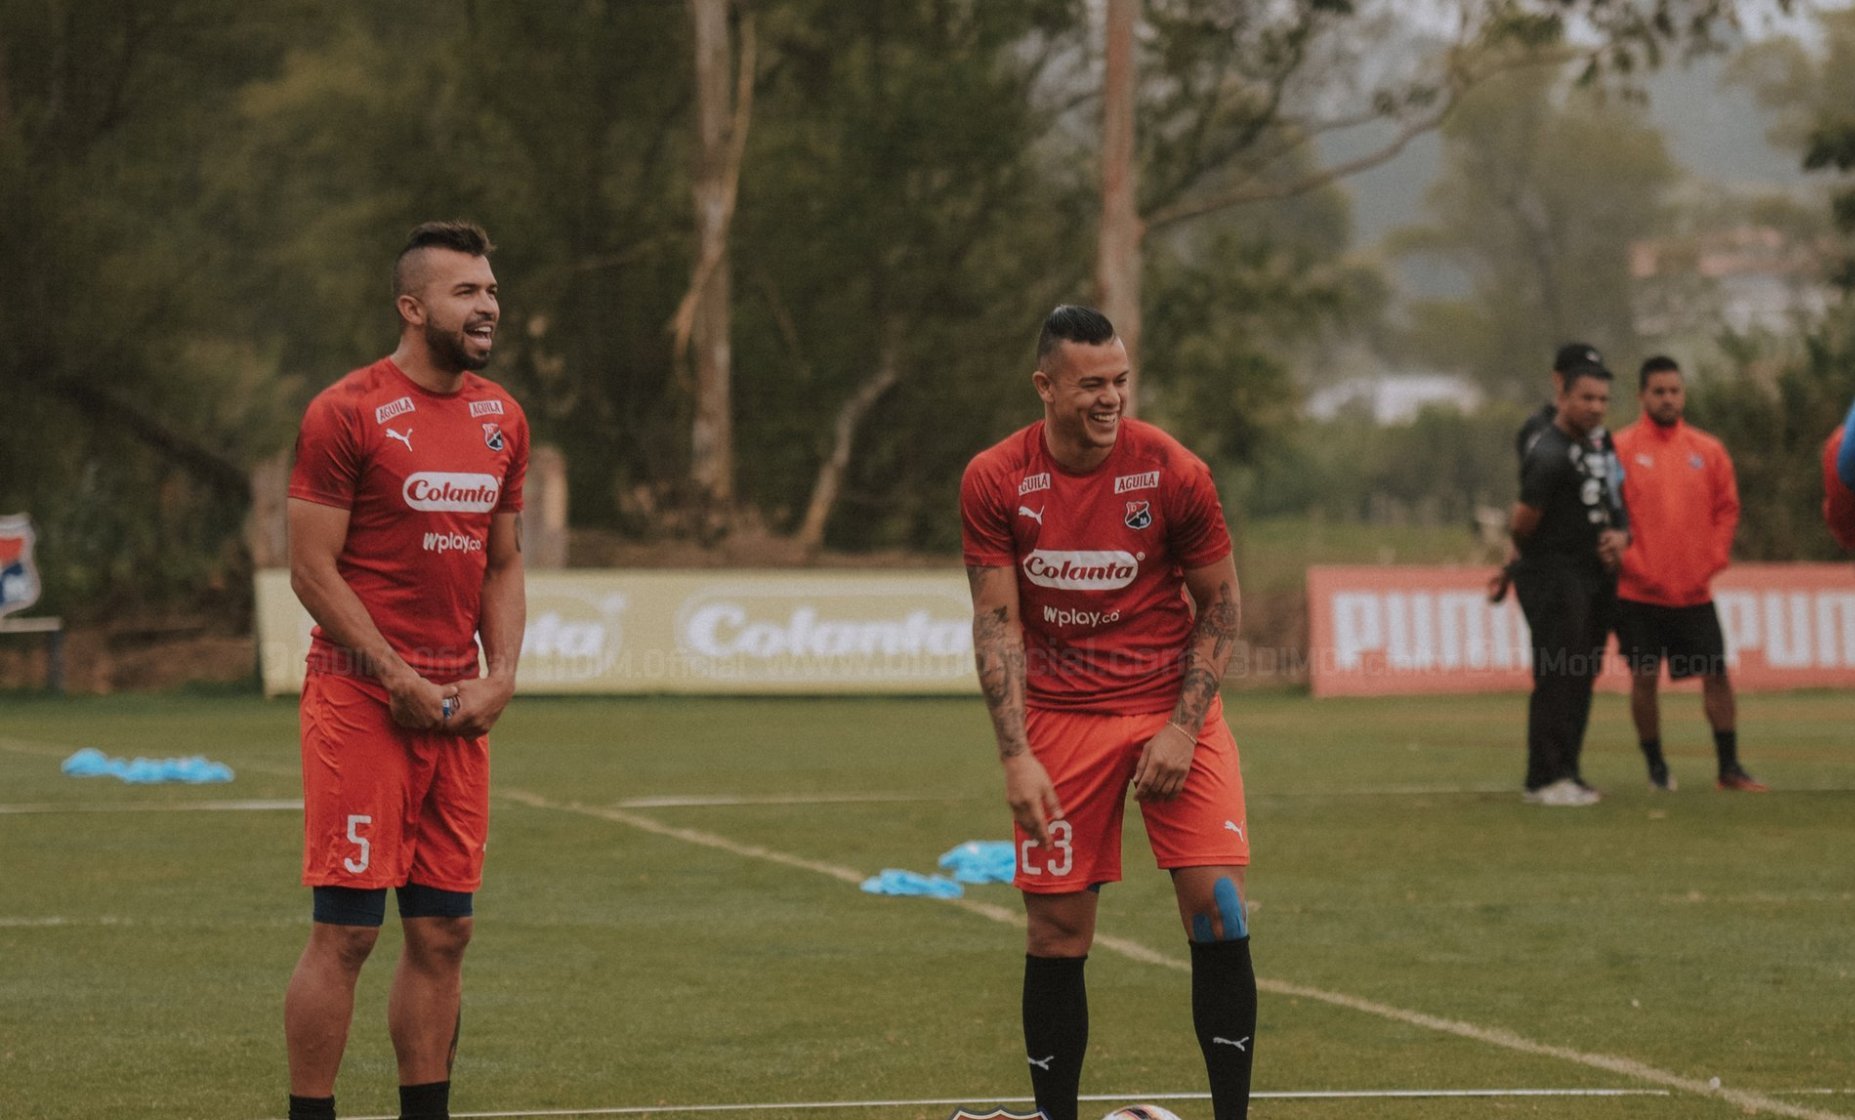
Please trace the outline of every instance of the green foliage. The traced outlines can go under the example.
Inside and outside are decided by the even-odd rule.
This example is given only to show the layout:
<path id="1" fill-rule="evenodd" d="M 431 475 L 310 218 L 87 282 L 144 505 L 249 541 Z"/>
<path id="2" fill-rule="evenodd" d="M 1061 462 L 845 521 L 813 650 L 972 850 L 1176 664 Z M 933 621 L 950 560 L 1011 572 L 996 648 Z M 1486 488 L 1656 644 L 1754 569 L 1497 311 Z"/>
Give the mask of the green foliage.
<path id="1" fill-rule="evenodd" d="M 0 307 L 0 379 L 7 384 L 14 422 L 0 448 L 0 508 L 29 510 L 41 526 L 47 608 L 87 616 L 220 587 L 243 595 L 242 555 L 222 546 L 245 512 L 241 458 L 273 452 L 284 433 L 268 342 L 223 330 L 238 295 L 215 270 L 216 215 L 200 204 L 213 168 L 197 154 L 230 126 L 238 87 L 277 60 L 303 29 L 301 5 L 274 5 L 263 19 L 240 18 L 243 6 L 216 0 L 168 0 L 148 5 L 7 3 L 0 14 L 0 264 L 10 279 Z"/>
<path id="2" fill-rule="evenodd" d="M 831 441 L 838 406 L 886 363 L 899 374 L 858 433 L 842 506 L 827 538 L 835 547 L 907 546 L 949 549 L 957 545 L 954 487 L 969 456 L 1030 418 L 1031 346 L 1039 320 L 1085 273 L 1089 244 L 1074 233 L 1087 222 L 1089 201 L 1075 179 L 1054 173 L 1040 144 L 1053 122 L 1036 81 L 1053 56 L 1075 44 L 1049 30 L 1075 26 L 1070 5 L 939 4 L 845 5 L 820 1 L 770 12 L 762 37 L 775 58 L 756 108 L 734 240 L 737 436 L 743 455 L 740 488 L 780 529 L 794 527 Z"/>
<path id="3" fill-rule="evenodd" d="M 1295 424 L 1300 401 L 1293 374 L 1296 365 L 1316 358 L 1319 339 L 1377 315 L 1384 298 L 1383 282 L 1374 270 L 1334 257 L 1320 238 L 1345 223 L 1344 200 L 1327 194 L 1321 207 L 1309 199 L 1265 208 L 1250 222 L 1224 220 L 1186 249 L 1155 246 L 1149 250 L 1150 304 L 1144 363 L 1151 375 L 1144 396 L 1146 413 L 1209 461 L 1231 466 L 1256 463 L 1277 450 Z"/>
<path id="4" fill-rule="evenodd" d="M 1843 556 L 1823 526 L 1821 508 L 1823 494 L 1820 460 L 1823 444 L 1855 398 L 1855 340 L 1847 322 L 1826 324 L 1803 339 L 1802 353 L 1774 359 L 1762 352 L 1757 339 L 1725 339 L 1729 368 L 1697 379 L 1690 389 L 1689 419 L 1721 439 L 1733 456 L 1743 508 L 1733 554 L 1743 560 L 1833 560 Z"/>
<path id="5" fill-rule="evenodd" d="M 1855 178 L 1855 111 L 1855 8 L 1816 12 L 1822 35 L 1818 53 L 1806 52 L 1800 45 L 1782 40 L 1756 45 L 1736 60 L 1735 77 L 1755 91 L 1766 108 L 1779 114 L 1771 138 L 1798 151 L 1805 170 L 1838 173 L 1830 202 L 1831 217 L 1843 235 L 1842 258 L 1831 276 L 1846 292 L 1855 292 Z"/>
<path id="6" fill-rule="evenodd" d="M 1521 401 L 1535 393 L 1555 348 L 1567 339 L 1580 338 L 1612 352 L 1633 352 L 1637 340 L 1632 319 L 1628 248 L 1631 241 L 1655 232 L 1663 218 L 1660 199 L 1677 174 L 1660 137 L 1631 105 L 1564 87 L 1548 73 L 1534 69 L 1505 77 L 1475 91 L 1445 126 L 1446 168 L 1426 198 L 1431 224 L 1404 232 L 1397 245 L 1401 253 L 1432 255 L 1457 265 L 1469 276 L 1473 294 L 1461 300 L 1419 304 L 1412 313 L 1406 344 L 1409 355 L 1439 367 L 1471 374 L 1495 397 Z"/>
<path id="7" fill-rule="evenodd" d="M 669 524 L 687 469 L 691 388 L 678 373 L 667 325 L 691 274 L 689 26 L 684 5 L 611 0 L 572 4 L 182 0 L 0 0 L 0 263 L 10 280 L 0 311 L 0 372 L 21 422 L 0 450 L 0 507 L 39 515 L 51 606 L 77 616 L 210 600 L 238 609 L 247 561 L 237 540 L 250 469 L 285 452 L 309 395 L 392 345 L 387 273 L 402 230 L 433 216 L 474 217 L 496 236 L 505 315 L 494 372 L 525 402 L 538 437 L 566 450 L 575 523 L 643 535 Z M 842 548 L 954 546 L 954 481 L 970 454 L 1036 415 L 1026 383 L 1035 322 L 1056 301 L 1086 299 L 1098 185 L 1092 8 L 1079 0 L 908 0 L 874 5 L 785 0 L 751 5 L 760 47 L 732 250 L 738 491 L 779 532 L 795 526 L 834 438 L 838 409 L 881 367 L 898 374 L 859 429 L 829 543 Z M 1347 259 L 1347 220 L 1337 194 L 1297 187 L 1320 170 L 1306 153 L 1310 125 L 1285 110 L 1296 90 L 1346 67 L 1345 32 L 1373 26 L 1345 0 L 1266 6 L 1167 0 L 1147 6 L 1140 108 L 1143 209 L 1173 211 L 1149 240 L 1149 408 L 1227 471 L 1259 464 L 1292 426 L 1291 367 L 1315 361 L 1331 332 L 1373 320 L 1384 297 L 1374 268 Z M 1617 203 L 1654 177 L 1653 159 L 1601 146 L 1621 120 L 1581 109 L 1551 142 L 1590 151 Z M 1586 15 L 1607 33 L 1639 41 L 1691 35 L 1686 23 L 1623 25 L 1625 4 L 1498 3 L 1482 14 Z M 1488 372 L 1510 324 L 1492 318 L 1431 335 L 1478 339 L 1450 361 Z M 1378 113 L 1403 120 L 1436 104 L 1444 79 L 1429 73 L 1372 101 Z M 1579 205 L 1579 237 L 1617 242 L 1636 219 Z M 1233 190 L 1290 195 L 1191 219 L 1190 207 Z M 1506 126 L 1499 103 L 1482 111 L 1479 136 Z M 1701 19 L 1718 18 L 1717 4 L 1660 5 Z M 1575 246 L 1564 267 L 1588 278 L 1591 253 Z"/>
<path id="8" fill-rule="evenodd" d="M 1367 416 L 1343 415 L 1331 421 L 1304 423 L 1280 452 L 1239 478 L 1252 515 L 1313 514 L 1338 521 L 1461 526 L 1466 533 L 1474 530 L 1477 510 L 1489 507 L 1505 510 L 1513 499 L 1518 479 L 1512 441 L 1526 410 L 1498 403 L 1469 413 L 1449 406 L 1428 406 L 1407 423 L 1381 426 Z"/>

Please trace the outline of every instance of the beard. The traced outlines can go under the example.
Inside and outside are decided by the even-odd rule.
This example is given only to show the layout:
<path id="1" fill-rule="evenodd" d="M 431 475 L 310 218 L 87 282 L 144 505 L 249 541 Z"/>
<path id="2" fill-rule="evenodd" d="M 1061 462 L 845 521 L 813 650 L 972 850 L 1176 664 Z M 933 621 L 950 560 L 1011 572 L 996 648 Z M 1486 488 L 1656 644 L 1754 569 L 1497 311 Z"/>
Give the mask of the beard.
<path id="1" fill-rule="evenodd" d="M 489 354 L 474 355 L 468 348 L 468 340 L 462 327 L 455 331 L 445 331 L 429 320 L 424 327 L 425 340 L 435 364 L 449 372 L 480 371 L 488 365 Z"/>

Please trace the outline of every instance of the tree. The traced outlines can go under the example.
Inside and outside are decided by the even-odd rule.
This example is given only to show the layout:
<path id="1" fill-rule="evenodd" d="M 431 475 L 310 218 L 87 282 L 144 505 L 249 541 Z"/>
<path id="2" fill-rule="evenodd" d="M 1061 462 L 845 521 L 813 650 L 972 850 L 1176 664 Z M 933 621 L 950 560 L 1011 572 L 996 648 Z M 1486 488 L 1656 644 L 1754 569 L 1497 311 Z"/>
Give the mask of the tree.
<path id="1" fill-rule="evenodd" d="M 1101 213 L 1097 243 L 1095 282 L 1100 308 L 1115 326 L 1131 360 L 1125 409 L 1131 415 L 1137 412 L 1140 363 L 1143 222 L 1138 211 L 1138 179 L 1135 145 L 1135 123 L 1137 96 L 1136 28 L 1140 0 L 1108 0 L 1106 7 L 1101 130 Z"/>
<path id="2" fill-rule="evenodd" d="M 211 163 L 191 159 L 205 138 L 224 133 L 236 116 L 236 94 L 245 82 L 274 68 L 305 26 L 303 7 L 280 3 L 263 22 L 241 21 L 239 6 L 214 0 L 160 0 L 149 4 L 6 5 L 0 15 L 0 213 L 0 265 L 11 279 L 0 307 L 0 378 L 9 388 L 15 429 L 0 449 L 0 504 L 33 510 L 41 525 L 49 605 L 79 615 L 159 605 L 212 586 L 229 587 L 235 604 L 245 587 L 243 556 L 226 541 L 236 531 L 248 498 L 246 470 L 274 435 L 278 410 L 266 387 L 276 370 L 263 346 L 225 331 L 220 309 L 237 297 L 211 269 L 214 215 L 199 204 Z"/>
<path id="3" fill-rule="evenodd" d="M 1087 246 L 1073 235 L 1087 209 L 1080 181 L 1060 174 L 1072 151 L 1048 143 L 1052 114 L 1038 83 L 1047 66 L 1070 49 L 1077 15 L 1068 3 L 998 5 L 978 0 L 847 5 L 819 1 L 765 12 L 761 27 L 768 63 L 743 185 L 735 244 L 741 280 L 736 339 L 742 376 L 738 436 L 755 454 L 742 491 L 775 528 L 794 532 L 801 547 L 948 544 L 957 537 L 949 491 L 968 457 L 1023 408 L 1037 319 L 1085 273 Z"/>
<path id="4" fill-rule="evenodd" d="M 1606 99 L 1534 70 L 1491 81 L 1466 100 L 1445 127 L 1445 170 L 1426 200 L 1432 224 L 1403 232 L 1396 245 L 1403 254 L 1427 254 L 1454 264 L 1468 277 L 1472 292 L 1462 299 L 1419 302 L 1412 309 L 1408 346 L 1414 355 L 1441 368 L 1469 372 L 1494 395 L 1512 399 L 1536 396 L 1555 347 L 1573 337 L 1619 353 L 1635 349 L 1628 246 L 1658 229 L 1664 192 L 1676 181 L 1676 169 L 1658 133 L 1643 120 L 1639 105 Z"/>
<path id="5" fill-rule="evenodd" d="M 1831 216 L 1844 237 L 1843 260 L 1832 277 L 1846 292 L 1855 290 L 1855 210 L 1855 114 L 1855 9 L 1821 11 L 1817 16 L 1821 37 L 1820 51 L 1813 53 L 1791 38 L 1770 40 L 1747 50 L 1736 60 L 1736 78 L 1752 87 L 1764 105 L 1780 114 L 1771 138 L 1799 152 L 1804 169 L 1841 176 L 1830 198 Z"/>
<path id="6" fill-rule="evenodd" d="M 741 19 L 739 77 L 733 72 L 728 0 L 688 0 L 694 26 L 696 157 L 692 186 L 697 252 L 691 286 L 673 321 L 679 363 L 689 345 L 694 342 L 694 416 L 690 455 L 690 477 L 698 527 L 706 538 L 724 530 L 734 498 L 734 447 L 732 421 L 731 273 L 728 243 L 751 111 L 755 69 L 753 15 L 747 12 Z"/>
<path id="7" fill-rule="evenodd" d="M 1135 0 L 1112 0 L 1107 7 L 1097 299 L 1119 310 L 1114 319 L 1132 354 L 1140 350 L 1140 261 L 1145 238 L 1204 218 L 1313 191 L 1396 156 L 1414 138 L 1445 124 L 1471 90 L 1491 78 L 1515 70 L 1576 68 L 1583 83 L 1618 81 L 1661 61 L 1667 51 L 1708 49 L 1737 24 L 1738 7 L 1729 0 L 1469 0 L 1432 6 L 1418 19 L 1394 0 L 1298 0 L 1276 5 L 1230 4 L 1214 0 L 1147 0 L 1139 58 L 1129 55 Z M 1324 165 L 1307 158 L 1312 142 L 1325 134 L 1371 129 L 1375 138 L 1359 154 Z M 1129 143 L 1126 108 L 1135 71 L 1156 76 L 1139 88 L 1137 143 Z M 1140 183 L 1137 214 L 1125 199 Z"/>

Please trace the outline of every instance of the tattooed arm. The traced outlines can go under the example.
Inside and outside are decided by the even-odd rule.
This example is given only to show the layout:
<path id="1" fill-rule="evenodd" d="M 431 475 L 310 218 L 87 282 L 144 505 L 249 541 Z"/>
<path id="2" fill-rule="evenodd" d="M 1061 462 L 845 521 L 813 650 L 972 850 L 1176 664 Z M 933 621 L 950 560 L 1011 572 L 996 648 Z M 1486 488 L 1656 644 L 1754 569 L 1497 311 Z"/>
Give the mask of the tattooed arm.
<path id="1" fill-rule="evenodd" d="M 1007 800 L 1018 824 L 1040 845 L 1046 842 L 1048 821 L 1063 815 L 1048 774 L 1029 749 L 1025 726 L 1026 659 L 1015 568 L 971 566 L 967 568 L 974 606 L 973 638 L 979 682 L 995 732 L 999 757 L 1005 771 Z"/>
<path id="2" fill-rule="evenodd" d="M 1199 732 L 1220 685 L 1240 629 L 1240 595 L 1233 557 L 1227 556 L 1216 563 L 1184 572 L 1186 586 L 1196 609 L 1196 621 L 1183 653 L 1183 673 L 1179 698 L 1166 724 L 1145 745 L 1133 776 L 1137 799 L 1170 800 L 1183 788 Z"/>

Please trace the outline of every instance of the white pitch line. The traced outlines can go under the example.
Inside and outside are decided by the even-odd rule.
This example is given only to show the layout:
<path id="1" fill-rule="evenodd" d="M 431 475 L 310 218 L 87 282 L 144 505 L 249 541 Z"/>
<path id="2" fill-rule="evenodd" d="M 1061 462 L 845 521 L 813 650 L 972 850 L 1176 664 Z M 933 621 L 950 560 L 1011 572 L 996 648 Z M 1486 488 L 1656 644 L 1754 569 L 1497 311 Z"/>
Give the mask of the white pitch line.
<path id="1" fill-rule="evenodd" d="M 212 811 L 297 811 L 302 809 L 302 801 L 298 799 L 274 800 L 219 800 L 134 804 L 88 803 L 66 804 L 47 803 L 31 804 L 0 804 L 0 815 L 19 814 L 108 813 Z"/>
<path id="2" fill-rule="evenodd" d="M 1523 1053 L 1557 1059 L 1622 1075 L 1699 1096 L 1722 1099 L 1755 1114 L 1761 1112 L 1804 1120 L 1855 1120 L 1852 1116 L 1796 1106 L 1758 1092 L 1720 1087 L 1708 1081 L 1672 1073 L 1626 1057 L 1591 1052 L 1540 1042 L 1499 1027 L 1484 1027 L 1340 993 L 1280 980 L 1258 978 L 1259 990 L 1311 1000 Z M 736 854 L 824 874 L 858 886 L 867 876 L 862 872 L 732 840 L 715 834 L 671 826 L 623 810 L 557 803 L 523 790 L 504 790 L 505 797 L 531 807 L 570 812 L 630 825 L 645 831 Z M 1133 941 L 1097 933 L 1094 943 L 1134 960 L 1189 973 L 1190 964 Z M 998 906 L 960 898 L 937 900 L 1006 924 L 1022 927 L 1024 916 Z"/>
<path id="3" fill-rule="evenodd" d="M 506 789 L 500 792 L 503 797 L 534 808 L 568 812 L 624 824 L 652 833 L 750 858 L 760 859 L 821 874 L 858 886 L 868 877 L 854 869 L 807 859 L 758 846 L 739 843 L 714 834 L 665 824 L 619 808 L 556 803 L 527 791 Z"/>
<path id="4" fill-rule="evenodd" d="M 737 795 L 724 794 L 702 795 L 667 795 L 633 798 L 617 802 L 619 808 L 632 809 L 698 807 L 779 806 L 835 804 L 948 801 L 948 797 L 929 797 L 907 794 L 877 792 L 873 793 L 832 793 Z"/>

